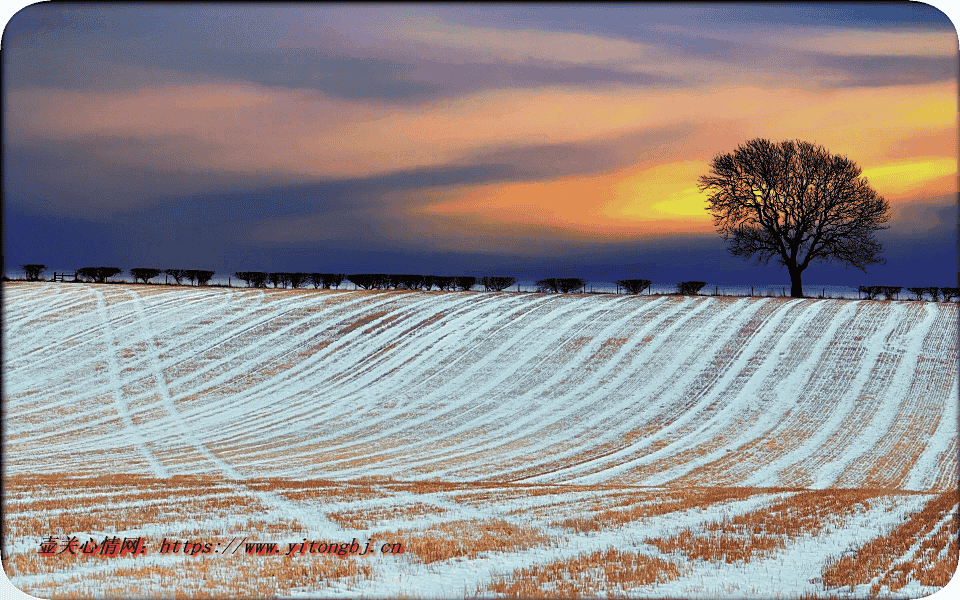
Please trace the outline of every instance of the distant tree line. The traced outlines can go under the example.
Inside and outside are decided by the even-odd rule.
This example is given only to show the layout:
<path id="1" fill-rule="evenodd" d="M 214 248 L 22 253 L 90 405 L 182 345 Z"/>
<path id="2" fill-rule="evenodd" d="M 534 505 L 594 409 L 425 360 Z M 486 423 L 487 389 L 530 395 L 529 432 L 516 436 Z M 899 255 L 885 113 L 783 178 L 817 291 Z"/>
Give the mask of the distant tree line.
<path id="1" fill-rule="evenodd" d="M 516 284 L 516 278 L 497 276 L 446 276 L 403 274 L 354 274 L 240 271 L 233 274 L 250 288 L 266 288 L 268 283 L 275 288 L 302 288 L 311 283 L 315 289 L 338 288 L 346 280 L 365 290 L 383 289 L 469 291 L 479 284 L 486 291 L 500 292 Z M 192 269 L 131 268 L 129 272 L 135 282 L 148 283 L 162 274 L 171 278 L 180 286 L 186 279 L 191 285 L 206 286 L 213 277 L 215 271 Z M 565 293 L 586 292 L 587 281 L 581 278 L 547 278 L 536 281 L 537 293 Z M 927 295 L 934 301 L 960 299 L 960 287 L 944 287 L 928 286 L 906 288 L 920 301 Z M 75 281 L 103 283 L 122 272 L 119 267 L 82 267 L 75 272 Z M 859 286 L 858 292 L 870 301 L 882 295 L 887 300 L 893 300 L 903 290 L 903 286 Z M 652 282 L 647 279 L 622 279 L 616 281 L 617 293 L 640 294 L 650 289 Z M 702 281 L 685 281 L 676 284 L 678 295 L 697 295 L 707 283 Z M 40 264 L 22 264 L 26 281 L 39 281 L 47 266 Z"/>
<path id="2" fill-rule="evenodd" d="M 960 299 L 960 287 L 944 287 L 929 286 L 925 287 L 911 287 L 906 289 L 915 295 L 915 299 L 919 301 L 924 299 L 924 295 L 929 295 L 934 302 L 940 301 L 941 295 L 944 302 L 949 302 L 955 298 Z M 858 292 L 863 295 L 869 300 L 875 299 L 882 294 L 885 300 L 891 300 L 898 295 L 903 288 L 900 286 L 859 286 Z"/>

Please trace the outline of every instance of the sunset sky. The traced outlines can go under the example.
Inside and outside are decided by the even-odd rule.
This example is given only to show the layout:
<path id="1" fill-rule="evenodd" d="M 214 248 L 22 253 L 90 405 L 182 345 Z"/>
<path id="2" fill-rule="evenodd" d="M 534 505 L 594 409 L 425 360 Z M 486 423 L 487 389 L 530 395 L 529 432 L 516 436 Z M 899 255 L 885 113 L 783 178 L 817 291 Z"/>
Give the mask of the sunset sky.
<path id="1" fill-rule="evenodd" d="M 666 282 L 695 278 L 717 284 L 790 283 L 786 271 L 731 256 L 715 231 L 696 183 L 714 156 L 756 137 L 807 140 L 856 161 L 874 189 L 893 204 L 891 228 L 880 234 L 888 264 L 868 271 L 816 265 L 804 272 L 804 284 L 957 285 L 958 37 L 951 20 L 932 5 L 894 4 L 380 5 L 31 5 L 13 16 L 4 32 L 4 269 L 19 274 L 19 264 L 38 262 L 60 270 L 92 265 L 211 269 L 223 276 L 241 270 L 515 275 L 524 281 L 546 276 L 579 276 L 598 282 L 638 276 Z"/>

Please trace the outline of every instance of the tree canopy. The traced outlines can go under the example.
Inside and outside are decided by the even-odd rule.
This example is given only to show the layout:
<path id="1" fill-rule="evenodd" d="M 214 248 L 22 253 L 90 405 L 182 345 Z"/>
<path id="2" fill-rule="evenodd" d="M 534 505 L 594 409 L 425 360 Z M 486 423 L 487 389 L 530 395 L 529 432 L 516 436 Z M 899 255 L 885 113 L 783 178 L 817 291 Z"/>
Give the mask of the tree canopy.
<path id="1" fill-rule="evenodd" d="M 754 139 L 740 146 L 732 153 L 718 155 L 712 160 L 710 172 L 700 178 L 700 190 L 710 192 L 708 209 L 721 236 L 726 240 L 733 255 L 747 258 L 756 256 L 757 263 L 768 263 L 772 257 L 788 269 L 791 279 L 791 296 L 802 297 L 801 274 L 811 263 L 836 261 L 866 271 L 867 266 L 886 263 L 879 256 L 883 249 L 873 235 L 889 220 L 889 203 L 872 189 L 856 164 L 844 156 L 835 156 L 822 147 L 804 141 L 786 141 L 776 144 L 764 139 Z"/>

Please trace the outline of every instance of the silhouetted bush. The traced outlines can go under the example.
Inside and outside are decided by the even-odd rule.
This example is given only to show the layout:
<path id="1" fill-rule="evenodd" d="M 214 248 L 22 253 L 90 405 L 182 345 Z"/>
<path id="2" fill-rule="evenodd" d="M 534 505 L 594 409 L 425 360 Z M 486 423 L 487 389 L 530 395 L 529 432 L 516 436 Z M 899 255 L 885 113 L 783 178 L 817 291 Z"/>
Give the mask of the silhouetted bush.
<path id="1" fill-rule="evenodd" d="M 354 274 L 346 276 L 346 280 L 351 282 L 361 289 L 388 289 L 391 284 L 391 276 L 383 274 Z"/>
<path id="2" fill-rule="evenodd" d="M 270 282 L 273 286 L 275 288 L 279 287 L 280 284 L 284 282 L 284 273 L 278 272 L 272 272 L 268 274 L 268 278 Z"/>
<path id="3" fill-rule="evenodd" d="M 875 299 L 878 295 L 883 294 L 886 300 L 892 300 L 903 289 L 902 286 L 859 286 L 858 291 L 866 296 L 866 299 L 871 300 Z"/>
<path id="4" fill-rule="evenodd" d="M 934 302 L 940 301 L 939 300 L 940 289 L 937 287 L 912 287 L 907 289 L 916 295 L 916 300 L 922 300 L 924 295 L 925 294 L 929 294 Z"/>
<path id="5" fill-rule="evenodd" d="M 452 276 L 431 276 L 433 285 L 434 285 L 440 290 L 449 290 L 451 291 L 456 289 L 456 278 Z"/>
<path id="6" fill-rule="evenodd" d="M 255 288 L 265 288 L 268 276 L 266 272 L 249 272 L 251 286 Z"/>
<path id="7" fill-rule="evenodd" d="M 700 281 L 679 282 L 677 285 L 678 290 L 681 295 L 696 295 L 706 284 L 706 282 Z"/>
<path id="8" fill-rule="evenodd" d="M 242 271 L 244 272 L 235 272 L 233 276 L 239 280 L 244 281 L 247 287 L 251 287 L 251 272 Z"/>
<path id="9" fill-rule="evenodd" d="M 624 289 L 629 294 L 640 294 L 650 286 L 652 282 L 650 280 L 642 279 L 628 279 L 626 280 L 618 280 L 616 283 L 619 287 Z"/>
<path id="10" fill-rule="evenodd" d="M 941 287 L 940 290 L 943 296 L 943 301 L 950 302 L 954 298 L 960 299 L 960 287 Z"/>
<path id="11" fill-rule="evenodd" d="M 149 280 L 160 275 L 162 270 L 153 268 L 133 268 L 128 271 L 134 279 L 134 282 L 141 281 L 146 284 Z"/>
<path id="12" fill-rule="evenodd" d="M 491 291 L 500 292 L 516 283 L 516 279 L 512 277 L 505 277 L 485 276 L 481 278 L 480 282 L 484 287 L 486 291 Z"/>
<path id="13" fill-rule="evenodd" d="M 569 293 L 583 288 L 586 284 L 585 280 L 578 278 L 546 278 L 536 282 L 538 292 L 565 293 Z"/>
<path id="14" fill-rule="evenodd" d="M 409 290 L 420 289 L 430 289 L 427 286 L 428 281 L 432 287 L 432 280 L 428 280 L 428 276 L 408 274 L 389 275 L 390 286 L 396 289 L 405 289 Z"/>
<path id="15" fill-rule="evenodd" d="M 164 273 L 175 279 L 177 285 L 181 284 L 186 275 L 186 271 L 182 269 L 165 269 Z"/>
<path id="16" fill-rule="evenodd" d="M 464 291 L 470 291 L 477 283 L 477 278 L 474 276 L 456 276 L 455 279 L 455 285 L 457 290 Z"/>
<path id="17" fill-rule="evenodd" d="M 289 273 L 289 281 L 292 288 L 296 289 L 301 287 L 306 284 L 309 279 L 309 275 L 304 273 Z"/>
<path id="18" fill-rule="evenodd" d="M 27 281 L 38 281 L 42 272 L 46 269 L 46 266 L 41 264 L 27 264 L 21 266 L 25 273 L 25 277 Z"/>
<path id="19" fill-rule="evenodd" d="M 214 275 L 214 271 L 206 270 L 198 270 L 194 273 L 196 278 L 198 286 L 203 286 L 207 285 Z"/>
<path id="20" fill-rule="evenodd" d="M 83 267 L 76 272 L 78 278 L 85 281 L 90 281 L 98 283 L 105 283 L 107 278 L 108 278 L 121 273 L 121 269 L 114 267 Z"/>

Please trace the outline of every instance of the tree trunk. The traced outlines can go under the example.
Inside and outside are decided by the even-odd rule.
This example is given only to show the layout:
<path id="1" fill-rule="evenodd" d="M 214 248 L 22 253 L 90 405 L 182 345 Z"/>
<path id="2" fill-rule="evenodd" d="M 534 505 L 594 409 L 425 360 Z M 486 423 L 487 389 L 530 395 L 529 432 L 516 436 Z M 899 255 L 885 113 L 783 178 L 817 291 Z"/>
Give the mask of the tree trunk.
<path id="1" fill-rule="evenodd" d="M 791 297 L 796 298 L 803 298 L 805 297 L 802 290 L 801 277 L 802 269 L 796 267 L 792 267 L 788 265 L 788 269 L 791 280 Z"/>

